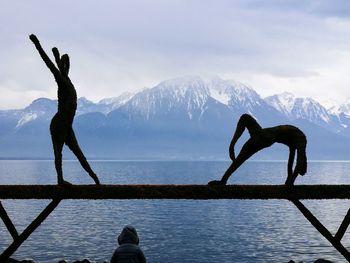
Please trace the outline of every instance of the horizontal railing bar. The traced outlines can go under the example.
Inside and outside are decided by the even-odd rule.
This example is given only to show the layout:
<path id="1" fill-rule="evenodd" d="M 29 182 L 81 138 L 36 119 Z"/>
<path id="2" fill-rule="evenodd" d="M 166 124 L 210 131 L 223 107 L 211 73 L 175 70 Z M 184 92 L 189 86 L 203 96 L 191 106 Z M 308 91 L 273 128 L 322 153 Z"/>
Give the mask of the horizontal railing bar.
<path id="1" fill-rule="evenodd" d="M 350 199 L 350 185 L 298 185 L 294 186 L 278 185 L 235 185 L 219 186 L 197 185 L 97 185 L 73 185 L 69 186 L 47 185 L 0 185 L 0 199 L 204 199 L 285 199 L 289 200 L 298 199 Z"/>

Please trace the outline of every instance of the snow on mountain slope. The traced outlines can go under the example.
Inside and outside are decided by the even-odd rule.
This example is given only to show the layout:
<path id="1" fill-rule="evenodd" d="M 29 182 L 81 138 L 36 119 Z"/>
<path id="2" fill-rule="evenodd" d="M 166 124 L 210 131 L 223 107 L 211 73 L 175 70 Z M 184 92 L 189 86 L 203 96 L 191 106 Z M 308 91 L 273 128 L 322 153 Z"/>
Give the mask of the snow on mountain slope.
<path id="1" fill-rule="evenodd" d="M 349 130 L 350 124 L 350 98 L 343 103 L 339 105 L 334 105 L 327 110 L 332 114 L 335 115 L 341 124 L 345 131 L 344 131 L 346 135 L 349 135 L 350 134 Z M 343 131 L 340 132 L 343 133 Z"/>
<path id="2" fill-rule="evenodd" d="M 16 127 L 17 129 L 24 125 L 28 124 L 33 121 L 39 119 L 46 121 L 50 120 L 56 111 L 57 107 L 57 101 L 45 98 L 39 98 L 35 100 L 31 103 L 31 104 L 22 110 L 18 111 L 21 113 L 12 116 L 17 122 Z"/>
<path id="3" fill-rule="evenodd" d="M 286 92 L 280 94 L 267 97 L 265 100 L 267 103 L 276 109 L 290 118 L 292 117 L 291 115 L 295 102 L 295 97 L 293 94 Z"/>
<path id="4" fill-rule="evenodd" d="M 336 105 L 330 108 L 329 111 L 336 115 L 344 114 L 348 116 L 350 116 L 350 98 L 343 103 L 339 105 Z"/>
<path id="5" fill-rule="evenodd" d="M 36 113 L 30 112 L 28 113 L 24 113 L 22 117 L 18 120 L 16 127 L 17 128 L 18 128 L 24 125 L 29 122 L 34 120 L 38 118 L 38 114 Z"/>
<path id="6" fill-rule="evenodd" d="M 248 112 L 252 113 L 255 107 L 260 107 L 264 102 L 260 96 L 251 88 L 239 82 L 232 80 L 224 80 L 217 77 L 208 81 L 208 89 L 209 87 L 211 97 L 228 106 L 233 109 L 244 108 Z"/>
<path id="7" fill-rule="evenodd" d="M 209 80 L 204 80 L 199 77 L 185 77 L 164 81 L 152 88 L 144 90 L 136 94 L 125 106 L 125 110 L 130 116 L 137 114 L 147 120 L 159 114 L 163 115 L 172 112 L 186 112 L 189 119 L 198 120 L 206 112 L 209 101 L 214 102 L 211 107 L 215 107 L 215 103 L 219 103 L 238 114 L 247 112 L 253 115 L 258 113 L 264 107 L 269 111 L 273 108 L 266 103 L 253 89 L 241 83 L 230 80 L 224 80 L 217 77 Z"/>
<path id="8" fill-rule="evenodd" d="M 106 114 L 118 108 L 128 102 L 135 94 L 136 93 L 129 92 L 125 92 L 116 97 L 107 98 L 100 100 L 97 104 L 104 110 L 100 111 Z"/>
<path id="9" fill-rule="evenodd" d="M 337 132 L 341 129 L 341 125 L 337 117 L 331 113 L 317 101 L 311 98 L 299 98 L 290 93 L 285 92 L 280 94 L 275 95 L 265 98 L 265 101 L 270 105 L 285 115 L 288 119 L 292 121 L 300 119 L 309 121 L 310 122 L 321 126 L 333 131 L 337 131 Z"/>
<path id="10" fill-rule="evenodd" d="M 316 101 L 310 98 L 296 98 L 295 101 L 294 106 L 292 110 L 292 115 L 300 119 L 306 119 L 312 122 L 316 123 L 320 121 L 322 121 L 328 123 L 331 121 L 331 117 L 325 108 L 320 104 Z"/>
<path id="11" fill-rule="evenodd" d="M 155 116 L 164 115 L 170 112 L 181 112 L 186 113 L 189 119 L 191 119 L 202 114 L 205 109 L 205 105 L 209 98 L 209 91 L 204 81 L 197 77 L 185 77 L 183 78 L 175 79 L 164 81 L 152 88 L 146 89 L 136 94 L 124 105 L 125 109 L 129 114 L 130 116 L 134 114 L 142 116 L 147 120 Z"/>

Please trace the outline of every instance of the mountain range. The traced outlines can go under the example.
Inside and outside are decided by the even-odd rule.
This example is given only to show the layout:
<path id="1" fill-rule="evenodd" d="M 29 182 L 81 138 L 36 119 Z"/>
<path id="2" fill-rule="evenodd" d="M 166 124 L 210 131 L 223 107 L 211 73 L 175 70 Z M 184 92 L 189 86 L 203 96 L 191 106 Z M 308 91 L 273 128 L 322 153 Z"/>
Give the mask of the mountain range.
<path id="1" fill-rule="evenodd" d="M 79 143 L 88 158 L 137 159 L 165 159 L 169 160 L 186 159 L 203 160 L 228 158 L 228 146 L 240 114 L 248 113 L 255 117 L 262 127 L 284 124 L 293 124 L 302 129 L 308 138 L 307 152 L 309 159 L 350 159 L 350 102 L 331 108 L 326 108 L 312 98 L 300 98 L 286 92 L 263 98 L 252 88 L 237 81 L 221 79 L 217 77 L 207 80 L 197 77 L 185 77 L 164 81 L 151 88 L 147 88 L 135 93 L 124 93 L 117 97 L 104 99 L 95 103 L 83 97 L 79 98 L 74 127 Z M 53 158 L 49 127 L 50 121 L 57 108 L 57 101 L 45 98 L 39 98 L 23 109 L 7 110 L 0 110 L 0 158 Z M 287 159 L 288 149 L 282 145 L 276 145 L 257 154 L 256 159 Z M 63 155 L 70 159 L 71 155 L 67 150 Z M 243 137 L 240 142 L 245 142 Z"/>

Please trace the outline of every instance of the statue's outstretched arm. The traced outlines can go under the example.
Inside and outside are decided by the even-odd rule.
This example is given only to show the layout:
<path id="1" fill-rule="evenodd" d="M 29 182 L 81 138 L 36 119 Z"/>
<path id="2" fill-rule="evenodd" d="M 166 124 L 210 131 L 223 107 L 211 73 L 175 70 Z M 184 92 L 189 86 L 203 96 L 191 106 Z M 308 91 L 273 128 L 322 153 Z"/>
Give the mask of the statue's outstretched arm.
<path id="1" fill-rule="evenodd" d="M 232 161 L 236 160 L 235 159 L 235 153 L 234 146 L 235 148 L 235 143 L 232 139 L 229 147 L 229 156 Z"/>
<path id="2" fill-rule="evenodd" d="M 249 132 L 251 137 L 252 137 L 256 134 L 261 131 L 261 127 L 253 117 L 248 114 L 242 114 L 237 124 L 237 126 L 231 141 L 229 148 L 229 155 L 231 160 L 234 161 L 235 159 L 235 155 L 234 148 L 236 143 L 243 133 L 246 128 L 247 128 Z"/>
<path id="3" fill-rule="evenodd" d="M 289 151 L 288 167 L 288 177 L 291 177 L 293 174 L 293 166 L 295 155 L 295 151 L 297 151 L 293 148 L 290 148 Z"/>
<path id="4" fill-rule="evenodd" d="M 32 33 L 29 37 L 32 42 L 33 42 L 41 57 L 47 66 L 50 70 L 55 76 L 58 74 L 59 74 L 59 70 L 58 70 L 50 59 L 41 46 L 39 41 L 37 37 L 33 34 Z"/>

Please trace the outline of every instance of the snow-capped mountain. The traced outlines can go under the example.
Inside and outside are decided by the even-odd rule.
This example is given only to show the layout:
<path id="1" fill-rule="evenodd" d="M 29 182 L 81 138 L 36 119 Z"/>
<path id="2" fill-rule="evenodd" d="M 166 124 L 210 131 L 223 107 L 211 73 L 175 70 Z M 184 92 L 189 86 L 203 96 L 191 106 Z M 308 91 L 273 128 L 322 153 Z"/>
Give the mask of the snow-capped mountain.
<path id="1" fill-rule="evenodd" d="M 46 98 L 40 98 L 35 100 L 30 104 L 30 105 L 26 107 L 21 111 L 17 114 L 13 115 L 16 117 L 17 121 L 16 128 L 18 128 L 36 120 L 47 121 L 51 119 L 56 110 L 57 106 L 57 101 L 48 99 Z"/>
<path id="2" fill-rule="evenodd" d="M 340 122 L 343 129 L 340 132 L 342 135 L 350 137 L 350 99 L 349 99 L 343 103 L 342 104 L 333 106 L 329 108 L 329 112 L 336 116 L 339 121 Z"/>
<path id="3" fill-rule="evenodd" d="M 275 95 L 265 98 L 266 102 L 277 110 L 284 114 L 290 121 L 301 120 L 306 120 L 312 123 L 323 127 L 335 132 L 338 132 L 342 129 L 341 124 L 336 116 L 330 112 L 317 101 L 309 97 L 305 98 L 301 98 L 297 97 L 291 93 L 285 92 L 280 94 Z"/>
<path id="4" fill-rule="evenodd" d="M 270 105 L 285 115 L 289 118 L 293 118 L 292 113 L 292 111 L 295 105 L 295 96 L 291 93 L 285 92 L 283 93 L 271 96 L 265 98 L 265 101 Z"/>
<path id="5" fill-rule="evenodd" d="M 162 82 L 153 88 L 145 89 L 132 97 L 122 108 L 128 113 L 130 117 L 135 116 L 142 116 L 144 119 L 148 120 L 158 116 L 163 116 L 171 112 L 185 113 L 189 119 L 198 118 L 202 115 L 206 108 L 206 104 L 210 98 L 208 88 L 202 79 L 198 78 L 188 78 L 169 80 Z"/>
<path id="6" fill-rule="evenodd" d="M 199 77 L 186 77 L 164 81 L 151 88 L 144 89 L 136 93 L 125 93 L 113 98 L 107 98 L 95 103 L 85 98 L 79 98 L 77 112 L 74 124 L 77 136 L 82 141 L 90 155 L 98 157 L 114 157 L 118 155 L 122 158 L 140 156 L 166 156 L 171 155 L 192 156 L 226 156 L 228 144 L 239 116 L 243 113 L 249 113 L 255 117 L 263 127 L 288 123 L 296 125 L 306 132 L 309 139 L 308 147 L 312 156 L 323 157 L 342 156 L 348 148 L 350 157 L 350 116 L 349 112 L 350 104 L 338 108 L 338 115 L 328 110 L 312 98 L 298 98 L 288 92 L 268 97 L 264 99 L 251 87 L 236 81 L 221 79 L 217 77 L 205 80 Z M 52 153 L 49 131 L 49 123 L 57 108 L 57 101 L 43 98 L 35 100 L 25 109 L 0 111 L 0 157 L 11 156 L 46 156 Z M 322 145 L 317 144 L 322 139 Z"/>
<path id="7" fill-rule="evenodd" d="M 329 109 L 329 111 L 337 115 L 342 114 L 342 113 L 348 116 L 350 116 L 350 99 L 348 99 L 348 100 L 341 104 L 337 106 L 334 106 Z"/>
<path id="8" fill-rule="evenodd" d="M 200 121 L 207 115 L 213 114 L 213 110 L 221 116 L 230 112 L 231 116 L 237 116 L 247 112 L 259 119 L 264 121 L 268 124 L 281 120 L 282 116 L 279 112 L 269 105 L 251 88 L 237 81 L 225 80 L 216 77 L 209 80 L 204 80 L 199 77 L 185 77 L 164 81 L 152 88 L 146 89 L 136 94 L 128 101 L 120 107 L 130 118 L 142 118 L 145 120 L 150 120 L 154 118 L 167 118 L 168 115 L 176 114 L 176 119 L 182 118 L 194 121 Z M 269 114 L 268 119 L 262 117 Z"/>
<path id="9" fill-rule="evenodd" d="M 237 107 L 237 105 L 245 107 L 245 108 L 253 110 L 254 107 L 261 105 L 262 99 L 253 89 L 239 82 L 232 80 L 224 80 L 217 77 L 208 81 L 208 85 L 211 97 L 212 97 L 218 101 L 233 108 Z"/>
<path id="10" fill-rule="evenodd" d="M 107 114 L 123 105 L 131 99 L 134 95 L 135 94 L 130 92 L 126 92 L 116 97 L 108 98 L 106 98 L 101 100 L 97 103 L 90 101 L 84 97 L 79 98 L 78 101 L 77 113 L 75 114 L 79 115 L 92 112 L 100 112 L 104 114 Z"/>
<path id="11" fill-rule="evenodd" d="M 100 108 L 99 112 L 106 114 L 122 106 L 130 100 L 135 94 L 136 93 L 129 92 L 125 92 L 116 97 L 108 98 L 103 99 L 98 102 L 98 104 Z"/>

